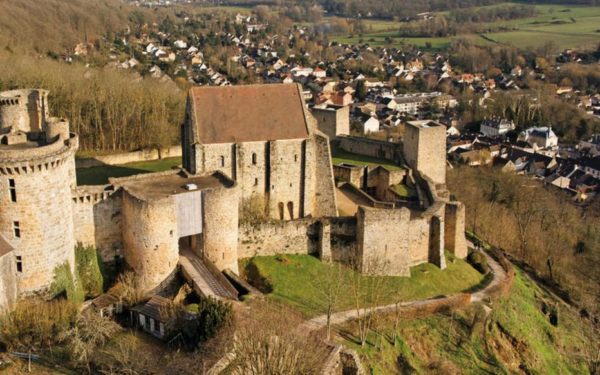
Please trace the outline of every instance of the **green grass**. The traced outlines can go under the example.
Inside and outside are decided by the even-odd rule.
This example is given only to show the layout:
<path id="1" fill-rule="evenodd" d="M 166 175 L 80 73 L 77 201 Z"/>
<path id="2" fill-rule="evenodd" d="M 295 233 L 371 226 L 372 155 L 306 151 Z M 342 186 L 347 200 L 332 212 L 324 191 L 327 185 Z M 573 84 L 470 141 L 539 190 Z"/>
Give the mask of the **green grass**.
<path id="1" fill-rule="evenodd" d="M 146 173 L 164 171 L 171 169 L 181 164 L 181 158 L 177 157 L 175 158 L 169 158 L 153 161 L 137 162 L 120 165 L 108 165 L 99 167 L 85 168 L 81 168 L 76 170 L 78 185 L 97 185 L 108 184 L 108 177 L 124 177 L 142 173 Z"/>
<path id="2" fill-rule="evenodd" d="M 392 189 L 401 196 L 403 197 L 407 197 L 408 198 L 417 196 L 417 193 L 415 189 L 405 184 L 399 184 L 391 186 Z"/>
<path id="3" fill-rule="evenodd" d="M 367 166 L 371 165 L 375 166 L 379 165 L 384 167 L 389 170 L 401 170 L 403 169 L 392 161 L 386 159 L 378 158 L 356 154 L 348 152 L 338 149 L 332 149 L 332 162 L 335 166 L 343 163 L 355 165 L 360 166 Z"/>
<path id="4" fill-rule="evenodd" d="M 521 49 L 537 48 L 549 42 L 553 42 L 558 50 L 569 48 L 595 48 L 600 40 L 600 7 L 572 5 L 535 5 L 538 14 L 534 17 L 485 23 L 488 27 L 496 29 L 502 28 L 506 31 L 486 33 L 486 37 L 500 44 L 509 44 Z M 360 42 L 367 43 L 373 46 L 383 46 L 387 44 L 384 38 L 388 37 L 392 38 L 391 46 L 401 47 L 405 44 L 412 44 L 422 48 L 433 50 L 440 50 L 447 49 L 453 40 L 462 39 L 469 39 L 481 45 L 487 45 L 494 43 L 475 34 L 466 34 L 448 37 L 430 38 L 408 38 L 400 37 L 397 31 L 401 24 L 390 21 L 367 20 L 367 32 L 361 36 L 338 35 L 330 38 L 340 43 L 355 44 Z M 503 3 L 487 6 L 488 7 L 497 7 L 512 3 Z"/>
<path id="5" fill-rule="evenodd" d="M 452 314 L 439 314 L 425 318 L 400 322 L 396 345 L 392 345 L 389 340 L 380 340 L 380 335 L 371 334 L 367 344 L 362 348 L 351 338 L 344 340 L 345 344 L 359 351 L 374 374 L 398 373 L 411 367 L 418 373 L 428 373 L 435 369 L 443 369 L 442 373 L 460 373 L 467 374 L 496 373 L 500 374 L 519 373 L 519 365 L 536 374 L 574 374 L 589 373 L 584 357 L 591 347 L 592 338 L 587 324 L 580 321 L 575 312 L 559 304 L 522 274 L 517 272 L 510 297 L 492 303 L 490 314 L 486 317 L 481 305 L 476 304 L 463 311 L 456 311 Z M 558 326 L 553 326 L 541 308 L 543 303 L 558 306 Z M 391 339 L 391 322 L 383 320 L 377 331 Z M 346 329 L 353 330 L 352 324 Z M 399 362 L 404 364 L 399 370 Z"/>
<path id="6" fill-rule="evenodd" d="M 319 284 L 318 280 L 322 280 L 325 274 L 332 272 L 332 265 L 327 264 L 314 257 L 306 255 L 285 255 L 274 257 L 255 257 L 244 261 L 241 268 L 245 270 L 247 275 L 255 274 L 249 278 L 256 280 L 256 273 L 270 285 L 272 289 L 268 296 L 276 300 L 287 304 L 310 317 L 324 313 L 326 306 L 318 291 Z M 385 287 L 386 292 L 380 303 L 384 304 L 421 299 L 452 294 L 470 289 L 480 283 L 484 277 L 463 260 L 457 259 L 451 254 L 447 253 L 448 266 L 446 270 L 441 270 L 434 265 L 426 263 L 411 268 L 411 277 L 385 277 Z M 344 267 L 341 277 L 344 281 L 336 311 L 350 310 L 354 307 L 350 280 L 356 275 L 352 269 Z M 370 276 L 359 276 L 365 278 Z"/>

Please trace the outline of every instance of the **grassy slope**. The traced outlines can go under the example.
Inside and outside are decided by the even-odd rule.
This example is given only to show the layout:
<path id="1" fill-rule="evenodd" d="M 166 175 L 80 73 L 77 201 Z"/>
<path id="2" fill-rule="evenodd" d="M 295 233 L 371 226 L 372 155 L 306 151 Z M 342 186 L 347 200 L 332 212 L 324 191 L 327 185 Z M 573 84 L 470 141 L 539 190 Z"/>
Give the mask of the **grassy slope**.
<path id="1" fill-rule="evenodd" d="M 554 42 L 559 49 L 581 47 L 593 48 L 597 45 L 600 35 L 597 31 L 600 27 L 600 7 L 569 5 L 534 5 L 539 13 L 535 17 L 488 23 L 492 27 L 518 28 L 518 31 L 509 31 L 490 33 L 486 34 L 487 37 L 499 43 L 512 44 L 519 48 L 538 47 L 550 41 Z M 331 39 L 343 43 L 358 43 L 360 38 L 364 42 L 376 46 L 384 46 L 386 37 L 392 37 L 394 46 L 400 46 L 404 43 L 414 44 L 420 47 L 425 47 L 427 43 L 431 44 L 431 49 L 436 50 L 447 48 L 453 39 L 462 38 L 470 38 L 480 44 L 489 44 L 490 42 L 475 35 L 462 35 L 450 37 L 432 38 L 400 38 L 395 29 L 401 24 L 387 21 L 368 20 L 367 25 L 367 33 L 360 37 L 337 36 Z M 510 3 L 488 6 L 495 7 Z M 576 23 L 572 23 L 571 18 L 575 19 Z M 555 23 L 563 21 L 568 23 Z"/>
<path id="2" fill-rule="evenodd" d="M 256 257 L 247 261 L 255 266 L 261 275 L 268 280 L 273 289 L 269 296 L 274 299 L 290 305 L 294 308 L 310 316 L 317 315 L 323 313 L 326 307 L 318 293 L 319 284 L 316 280 L 322 279 L 322 275 L 331 271 L 331 265 L 323 263 L 315 257 L 304 255 L 288 255 L 277 257 Z M 411 277 L 386 277 L 386 294 L 381 303 L 386 304 L 401 301 L 406 301 L 456 293 L 473 287 L 483 280 L 483 276 L 476 271 L 464 261 L 454 258 L 451 254 L 447 254 L 448 268 L 443 271 L 431 264 L 422 264 L 411 268 Z M 344 268 L 343 277 L 345 281 L 340 296 L 340 303 L 335 310 L 340 311 L 351 309 L 353 305 L 352 293 L 349 286 L 354 271 L 348 268 Z M 246 269 L 248 262 L 240 268 Z"/>
<path id="3" fill-rule="evenodd" d="M 100 185 L 108 183 L 108 177 L 123 177 L 143 173 L 166 171 L 181 164 L 181 158 L 175 157 L 177 158 L 166 158 L 161 160 L 141 162 L 137 162 L 114 166 L 110 165 L 105 166 L 79 169 L 77 169 L 77 181 L 78 185 Z"/>
<path id="4" fill-rule="evenodd" d="M 332 151 L 332 162 L 334 165 L 338 165 L 342 163 L 351 164 L 361 166 L 374 165 L 378 165 L 383 166 L 390 170 L 402 170 L 402 168 L 394 163 L 394 162 L 390 160 L 355 154 L 343 150 L 336 149 Z"/>
<path id="5" fill-rule="evenodd" d="M 493 373 L 497 374 L 520 373 L 519 365 L 533 373 L 546 374 L 579 374 L 588 372 L 584 355 L 590 350 L 589 343 L 593 342 L 587 323 L 582 323 L 574 312 L 560 305 L 538 287 L 518 272 L 510 295 L 507 299 L 494 302 L 487 321 L 480 305 L 475 305 L 464 311 L 457 312 L 453 315 L 437 315 L 422 319 L 401 322 L 398 331 L 400 335 L 395 347 L 383 340 L 380 351 L 374 344 L 378 341 L 373 334 L 365 348 L 361 348 L 352 341 L 344 341 L 362 353 L 375 374 L 387 374 L 398 373 L 411 367 L 418 373 L 429 373 L 436 370 L 446 373 L 458 372 L 468 374 Z M 558 305 L 559 323 L 556 327 L 549 323 L 549 318 L 541 310 L 543 300 L 549 305 Z M 389 336 L 391 326 L 388 322 L 379 330 Z M 478 313 L 481 318 L 474 318 Z"/>

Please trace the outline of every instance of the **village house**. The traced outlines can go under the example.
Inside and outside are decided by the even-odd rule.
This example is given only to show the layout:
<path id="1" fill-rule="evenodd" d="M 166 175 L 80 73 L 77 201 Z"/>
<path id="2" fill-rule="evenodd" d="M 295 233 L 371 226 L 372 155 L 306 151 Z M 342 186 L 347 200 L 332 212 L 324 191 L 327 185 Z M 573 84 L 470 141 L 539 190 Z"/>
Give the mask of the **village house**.
<path id="1" fill-rule="evenodd" d="M 494 118 L 490 119 L 485 119 L 480 125 L 480 133 L 486 136 L 491 137 L 496 137 L 505 134 L 510 131 L 515 129 L 515 125 L 513 121 L 508 120 L 504 118 Z"/>

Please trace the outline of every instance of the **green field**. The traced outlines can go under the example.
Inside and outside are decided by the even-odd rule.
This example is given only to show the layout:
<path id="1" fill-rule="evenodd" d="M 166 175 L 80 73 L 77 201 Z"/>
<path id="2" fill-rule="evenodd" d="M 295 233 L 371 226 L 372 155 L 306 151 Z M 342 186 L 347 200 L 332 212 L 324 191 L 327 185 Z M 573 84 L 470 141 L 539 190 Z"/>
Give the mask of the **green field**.
<path id="1" fill-rule="evenodd" d="M 335 36 L 331 39 L 341 43 L 368 43 L 374 46 L 386 46 L 386 38 L 392 38 L 392 46 L 401 47 L 405 44 L 411 44 L 432 50 L 439 50 L 448 48 L 453 40 L 468 38 L 479 44 L 486 45 L 495 43 L 511 45 L 523 49 L 536 48 L 552 41 L 558 50 L 569 48 L 596 48 L 600 40 L 600 7 L 569 5 L 535 5 L 538 14 L 534 17 L 489 23 L 490 28 L 502 28 L 507 31 L 487 33 L 484 38 L 475 34 L 461 35 L 437 38 L 401 38 L 396 30 L 400 25 L 400 23 L 390 21 L 366 20 L 368 32 L 361 36 Z M 489 6 L 493 8 L 504 4 Z"/>
<path id="2" fill-rule="evenodd" d="M 431 373 L 433 369 L 443 369 L 434 373 L 491 374 L 527 373 L 538 374 L 588 374 L 586 356 L 593 356 L 589 323 L 581 320 L 575 312 L 559 303 L 524 276 L 521 272 L 517 272 L 510 297 L 492 303 L 490 313 L 486 316 L 481 304 L 475 304 L 463 311 L 436 315 L 421 319 L 401 321 L 397 330 L 398 336 L 394 346 L 392 339 L 393 324 L 384 319 L 377 330 L 380 334 L 371 334 L 366 345 L 362 348 L 349 336 L 343 343 L 357 350 L 366 361 L 373 374 L 406 373 Z M 556 326 L 551 323 L 548 311 L 557 311 L 558 321 Z M 346 328 L 355 329 L 350 323 Z"/>
<path id="3" fill-rule="evenodd" d="M 281 255 L 283 256 L 255 257 L 241 263 L 241 269 L 245 270 L 246 277 L 254 284 L 267 284 L 272 291 L 267 296 L 278 301 L 285 303 L 309 316 L 313 316 L 324 313 L 326 306 L 318 291 L 321 286 L 318 281 L 323 279 L 324 275 L 332 272 L 334 266 L 324 263 L 312 256 L 304 255 Z M 448 264 L 447 269 L 443 270 L 429 263 L 422 264 L 411 268 L 411 277 L 385 277 L 384 284 L 385 292 L 379 303 L 386 304 L 452 294 L 469 289 L 481 283 L 484 277 L 466 262 L 456 258 L 451 253 L 446 253 Z M 365 279 L 370 277 L 357 275 L 349 268 L 343 267 L 341 275 L 343 281 L 338 304 L 334 310 L 339 311 L 349 310 L 355 306 L 350 286 L 352 277 L 357 276 Z"/>
<path id="4" fill-rule="evenodd" d="M 174 158 L 167 158 L 154 161 L 138 162 L 119 165 L 110 165 L 88 168 L 80 168 L 76 170 L 77 180 L 78 185 L 99 185 L 108 184 L 108 177 L 124 177 L 144 173 L 156 172 L 169 170 L 181 164 L 181 158 L 178 157 Z"/>

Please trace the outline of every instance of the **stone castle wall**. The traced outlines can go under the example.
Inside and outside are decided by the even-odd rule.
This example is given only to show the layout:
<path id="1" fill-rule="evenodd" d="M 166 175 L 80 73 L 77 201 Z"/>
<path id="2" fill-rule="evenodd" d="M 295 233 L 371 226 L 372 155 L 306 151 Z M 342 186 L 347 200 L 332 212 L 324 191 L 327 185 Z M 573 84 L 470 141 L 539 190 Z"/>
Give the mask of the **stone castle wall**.
<path id="1" fill-rule="evenodd" d="M 465 207 L 463 203 L 459 202 L 450 202 L 446 204 L 445 211 L 445 246 L 447 250 L 451 252 L 459 258 L 464 259 L 468 254 L 468 249 L 465 236 Z"/>
<path id="2" fill-rule="evenodd" d="M 315 161 L 314 165 L 316 170 L 315 173 L 315 191 L 314 195 L 315 199 L 313 217 L 333 216 L 337 216 L 337 203 L 335 193 L 335 188 L 333 176 L 333 170 L 331 158 L 330 146 L 328 140 L 325 136 L 318 134 L 314 134 L 314 145 Z"/>
<path id="3" fill-rule="evenodd" d="M 403 146 L 403 154 L 407 164 L 414 170 L 430 178 L 436 184 L 445 184 L 446 180 L 446 128 L 442 125 L 426 126 L 426 127 L 407 124 L 405 131 Z"/>
<path id="4" fill-rule="evenodd" d="M 346 136 L 340 137 L 334 141 L 334 144 L 341 149 L 352 153 L 379 158 L 382 158 L 394 161 L 398 163 L 402 163 L 402 144 L 357 137 Z"/>
<path id="5" fill-rule="evenodd" d="M 158 160 L 162 158 L 182 157 L 182 149 L 180 145 L 175 145 L 177 146 L 166 147 L 159 150 L 155 149 L 149 149 L 105 155 L 100 155 L 89 158 L 77 158 L 75 161 L 77 168 L 88 168 L 106 165 L 118 165 L 136 162 Z"/>
<path id="6" fill-rule="evenodd" d="M 316 120 L 318 129 L 331 139 L 333 139 L 340 135 L 346 135 L 350 134 L 350 118 L 349 114 L 350 110 L 349 106 L 338 107 L 334 106 L 331 106 L 327 108 L 321 108 L 315 107 L 311 109 L 311 114 Z"/>
<path id="7" fill-rule="evenodd" d="M 150 290 L 156 287 L 172 273 L 177 266 L 179 258 L 179 241 L 177 231 L 177 212 L 175 202 L 172 196 L 154 201 L 146 201 L 131 195 L 128 191 L 124 191 L 122 204 L 123 210 L 123 219 L 122 223 L 123 233 L 124 257 L 128 265 L 134 270 L 142 289 Z"/>
<path id="8" fill-rule="evenodd" d="M 279 140 L 270 142 L 270 164 L 269 193 L 268 191 L 270 217 L 279 219 L 288 220 L 304 217 L 304 191 L 305 187 L 304 170 L 304 140 Z"/>
<path id="9" fill-rule="evenodd" d="M 17 288 L 15 256 L 12 251 L 0 256 L 0 313 L 5 308 L 9 308 L 16 302 L 18 293 Z"/>
<path id="10" fill-rule="evenodd" d="M 271 256 L 279 254 L 315 254 L 319 251 L 317 247 L 318 239 L 317 229 L 318 220 L 312 219 L 299 219 L 290 221 L 273 221 L 260 223 L 244 224 L 240 224 L 239 231 L 238 254 L 240 258 L 249 258 L 255 256 Z"/>
<path id="11" fill-rule="evenodd" d="M 105 186 L 92 187 L 80 187 L 73 191 L 72 202 L 74 226 L 74 234 L 75 242 L 87 245 L 95 246 L 99 252 L 103 261 L 108 262 L 114 261 L 115 257 L 122 256 L 123 245 L 122 212 L 122 192 L 107 191 Z"/>
<path id="12" fill-rule="evenodd" d="M 238 208 L 239 196 L 239 192 L 237 188 L 217 188 L 219 189 L 205 190 L 202 192 L 203 196 L 203 238 L 204 256 L 208 259 L 220 270 L 229 269 L 237 273 L 238 271 L 238 232 L 239 212 Z"/>
<path id="13" fill-rule="evenodd" d="M 61 138 L 51 145 L 20 150 L 0 150 L 0 207 L 0 232 L 14 248 L 14 256 L 21 256 L 23 269 L 17 276 L 18 289 L 20 294 L 40 291 L 47 288 L 52 282 L 54 269 L 65 262 L 74 267 L 74 249 L 73 224 L 71 204 L 71 189 L 74 175 L 72 159 L 78 144 L 76 137 L 72 135 L 68 140 Z M 9 193 L 11 180 L 15 187 L 17 202 L 13 202 Z M 20 238 L 17 238 L 15 228 L 17 221 Z"/>

